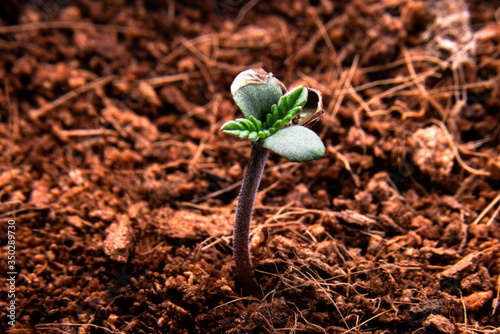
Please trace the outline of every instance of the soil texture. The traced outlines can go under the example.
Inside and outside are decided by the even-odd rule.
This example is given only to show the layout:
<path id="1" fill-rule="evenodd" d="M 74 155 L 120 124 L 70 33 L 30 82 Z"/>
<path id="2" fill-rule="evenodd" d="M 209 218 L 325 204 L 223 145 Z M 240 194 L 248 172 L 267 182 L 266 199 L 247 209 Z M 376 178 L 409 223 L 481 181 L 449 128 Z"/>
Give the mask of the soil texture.
<path id="1" fill-rule="evenodd" d="M 0 19 L 0 228 L 1 254 L 0 333 L 500 333 L 500 2 L 481 0 L 365 0 L 216 1 L 133 0 L 17 1 L 2 4 Z M 326 155 L 317 161 L 298 164 L 270 154 L 258 193 L 252 226 L 251 251 L 263 297 L 244 296 L 235 278 L 231 239 L 238 192 L 250 155 L 250 143 L 221 133 L 222 123 L 242 116 L 228 90 L 234 77 L 243 70 L 261 67 L 271 72 L 289 88 L 302 84 L 322 91 L 325 114 L 313 127 L 326 145 Z"/>

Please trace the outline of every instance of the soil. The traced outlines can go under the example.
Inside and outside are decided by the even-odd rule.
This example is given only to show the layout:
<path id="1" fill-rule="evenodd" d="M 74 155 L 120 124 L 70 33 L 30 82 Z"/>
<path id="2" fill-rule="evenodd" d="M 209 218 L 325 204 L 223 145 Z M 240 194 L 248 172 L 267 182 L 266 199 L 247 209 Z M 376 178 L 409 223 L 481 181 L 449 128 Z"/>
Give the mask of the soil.
<path id="1" fill-rule="evenodd" d="M 1 309 L 0 332 L 29 333 L 500 333 L 500 154 L 500 1 L 448 0 L 257 1 L 57 0 L 53 1 L 12 1 L 2 4 L 0 35 L 0 131 Z M 272 73 L 290 88 L 302 84 L 321 90 L 326 114 L 313 127 L 328 148 L 325 157 L 311 163 L 291 163 L 271 153 L 263 178 L 254 214 L 251 250 L 263 297 L 245 296 L 235 280 L 231 246 L 234 213 L 238 191 L 250 154 L 250 143 L 221 133 L 220 125 L 241 115 L 231 98 L 229 87 L 238 72 L 259 66 Z"/>

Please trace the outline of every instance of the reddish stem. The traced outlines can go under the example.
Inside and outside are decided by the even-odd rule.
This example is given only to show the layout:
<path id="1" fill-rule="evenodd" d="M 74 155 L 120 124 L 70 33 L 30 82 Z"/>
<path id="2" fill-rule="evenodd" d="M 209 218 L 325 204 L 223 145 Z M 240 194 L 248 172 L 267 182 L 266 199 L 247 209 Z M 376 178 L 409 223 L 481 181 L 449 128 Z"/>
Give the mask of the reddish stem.
<path id="1" fill-rule="evenodd" d="M 258 144 L 252 142 L 252 150 L 249 165 L 244 177 L 240 191 L 238 204 L 236 211 L 233 236 L 233 252 L 236 268 L 236 272 L 239 282 L 243 289 L 244 293 L 251 295 L 261 295 L 261 290 L 255 278 L 254 271 L 249 248 L 250 234 L 250 228 L 255 201 L 258 189 L 268 156 L 269 150 L 264 148 Z"/>

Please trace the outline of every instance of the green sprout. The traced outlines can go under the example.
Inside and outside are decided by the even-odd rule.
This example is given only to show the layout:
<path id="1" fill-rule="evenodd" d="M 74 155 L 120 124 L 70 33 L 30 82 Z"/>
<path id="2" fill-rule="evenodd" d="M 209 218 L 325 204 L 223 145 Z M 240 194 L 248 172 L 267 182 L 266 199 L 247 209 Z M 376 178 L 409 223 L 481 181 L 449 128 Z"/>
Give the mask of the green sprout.
<path id="1" fill-rule="evenodd" d="M 234 80 L 231 86 L 231 92 L 234 100 L 245 117 L 224 123 L 221 130 L 225 133 L 244 139 L 248 139 L 253 143 L 249 165 L 245 174 L 239 195 L 239 199 L 236 211 L 233 236 L 233 252 L 237 278 L 245 293 L 255 295 L 260 295 L 260 288 L 256 280 L 249 248 L 250 225 L 256 196 L 268 155 L 272 151 L 292 162 L 303 162 L 312 161 L 322 157 L 325 153 L 325 146 L 316 133 L 306 127 L 318 120 L 322 113 L 322 100 L 320 92 L 314 89 L 300 86 L 288 92 L 283 84 L 271 74 L 261 69 L 249 69 L 239 74 Z"/>

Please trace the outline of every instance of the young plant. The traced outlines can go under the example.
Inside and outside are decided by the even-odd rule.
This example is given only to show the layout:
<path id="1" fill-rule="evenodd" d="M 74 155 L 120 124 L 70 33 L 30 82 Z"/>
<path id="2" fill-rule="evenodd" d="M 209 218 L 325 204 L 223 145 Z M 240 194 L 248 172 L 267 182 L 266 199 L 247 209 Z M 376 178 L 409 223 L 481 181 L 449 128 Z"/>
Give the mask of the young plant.
<path id="1" fill-rule="evenodd" d="M 225 133 L 244 139 L 252 140 L 252 148 L 250 161 L 241 186 L 234 224 L 233 241 L 233 252 L 236 268 L 236 274 L 245 294 L 260 295 L 260 288 L 256 281 L 249 248 L 250 225 L 256 196 L 268 155 L 270 150 L 293 162 L 303 162 L 316 160 L 325 154 L 325 146 L 315 132 L 306 127 L 319 119 L 322 113 L 322 99 L 319 91 L 301 86 L 295 88 L 288 93 L 283 84 L 270 73 L 266 72 L 262 69 L 249 69 L 239 74 L 234 80 L 231 86 L 231 92 L 234 100 L 245 117 L 224 123 L 221 130 Z"/>

